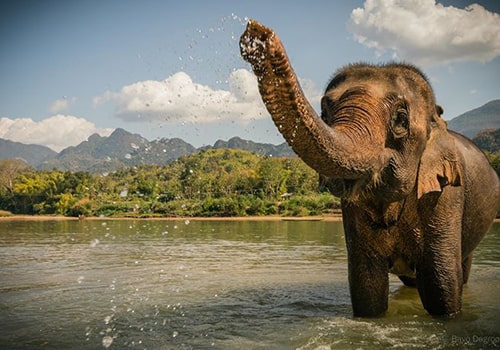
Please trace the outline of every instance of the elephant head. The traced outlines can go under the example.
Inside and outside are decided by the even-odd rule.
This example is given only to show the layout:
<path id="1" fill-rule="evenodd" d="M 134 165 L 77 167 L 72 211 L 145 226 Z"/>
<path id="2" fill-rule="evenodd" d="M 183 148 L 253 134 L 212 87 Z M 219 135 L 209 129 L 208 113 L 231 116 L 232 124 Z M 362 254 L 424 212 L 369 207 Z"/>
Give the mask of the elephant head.
<path id="1" fill-rule="evenodd" d="M 446 129 L 446 124 L 440 117 L 442 110 L 435 102 L 434 94 L 425 76 L 416 68 L 410 65 L 396 63 L 384 65 L 352 64 L 338 71 L 328 85 L 321 102 L 321 117 L 317 114 L 305 97 L 281 41 L 272 30 L 252 20 L 239 40 L 242 57 L 250 63 L 257 78 L 260 94 L 277 127 L 294 151 L 328 183 L 328 187 L 336 194 L 353 201 L 366 196 L 382 198 L 389 203 L 400 201 L 418 186 L 418 195 L 440 190 L 440 186 L 459 183 L 460 179 L 452 144 L 445 139 L 450 136 Z M 426 160 L 424 166 L 420 167 L 422 158 Z M 434 142 L 436 146 L 429 147 L 429 142 Z M 445 148 L 447 152 L 437 148 Z"/>

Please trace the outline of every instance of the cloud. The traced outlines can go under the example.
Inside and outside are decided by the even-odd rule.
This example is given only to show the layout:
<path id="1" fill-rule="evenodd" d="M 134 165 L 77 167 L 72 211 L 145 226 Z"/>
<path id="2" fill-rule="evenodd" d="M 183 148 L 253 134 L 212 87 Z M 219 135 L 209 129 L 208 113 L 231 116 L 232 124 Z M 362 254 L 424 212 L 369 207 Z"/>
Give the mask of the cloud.
<path id="1" fill-rule="evenodd" d="M 189 75 L 184 72 L 179 72 L 162 81 L 143 81 L 125 86 L 118 92 L 107 92 L 100 96 L 94 98 L 94 106 L 97 107 L 102 104 L 111 101 L 115 103 L 115 115 L 119 118 L 126 121 L 142 122 L 149 121 L 178 124 L 189 122 L 195 122 L 199 124 L 208 124 L 231 120 L 232 121 L 247 124 L 251 121 L 270 117 L 259 95 L 256 77 L 246 69 L 239 69 L 231 73 L 228 79 L 228 90 L 210 88 L 211 87 L 194 82 Z M 306 92 L 313 94 L 318 94 L 311 81 L 305 81 Z"/>
<path id="2" fill-rule="evenodd" d="M 319 107 L 321 102 L 321 98 L 323 97 L 323 91 L 320 91 L 317 87 L 313 80 L 305 78 L 299 78 L 299 82 L 303 91 L 309 102 L 313 107 L 317 108 Z"/>
<path id="3" fill-rule="evenodd" d="M 69 105 L 75 102 L 76 102 L 76 97 L 71 97 L 69 98 L 65 96 L 61 99 L 59 99 L 53 102 L 49 108 L 50 113 L 57 113 L 61 112 L 65 110 L 69 107 Z"/>
<path id="4" fill-rule="evenodd" d="M 30 118 L 22 118 L 12 119 L 5 117 L 0 118 L 0 138 L 6 139 L 27 144 L 34 144 L 45 145 L 58 152 L 66 147 L 76 145 L 87 139 L 92 134 L 97 133 L 103 136 L 108 136 L 114 129 L 108 129 L 98 128 L 92 123 L 83 118 L 78 118 L 74 116 L 64 115 L 58 114 L 40 121 L 34 121 Z"/>
<path id="5" fill-rule="evenodd" d="M 126 121 L 152 121 L 178 123 L 195 121 L 199 123 L 212 123 L 230 118 L 239 118 L 243 120 L 253 118 L 261 118 L 267 114 L 258 92 L 256 80 L 252 74 L 245 70 L 235 70 L 228 79 L 229 90 L 215 90 L 208 86 L 193 82 L 189 75 L 184 72 L 179 72 L 162 81 L 143 81 L 125 86 L 118 92 L 107 92 L 102 96 L 93 99 L 95 107 L 107 101 L 116 102 L 115 111 L 116 116 Z"/>
<path id="6" fill-rule="evenodd" d="M 392 54 L 393 58 L 405 60 L 427 66 L 444 64 L 456 61 L 478 61 L 484 63 L 492 60 L 500 55 L 500 15 L 490 12 L 480 5 L 473 4 L 462 9 L 451 6 L 436 4 L 435 0 L 366 0 L 363 8 L 357 8 L 352 11 L 348 27 L 353 34 L 356 41 L 370 48 L 375 49 L 378 56 L 387 53 Z"/>

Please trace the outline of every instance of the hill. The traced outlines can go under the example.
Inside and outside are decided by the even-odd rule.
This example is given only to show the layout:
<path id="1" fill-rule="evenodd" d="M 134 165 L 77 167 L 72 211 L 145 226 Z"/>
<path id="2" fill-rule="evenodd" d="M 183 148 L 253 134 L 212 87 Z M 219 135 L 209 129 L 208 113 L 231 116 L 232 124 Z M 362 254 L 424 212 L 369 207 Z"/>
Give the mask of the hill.
<path id="1" fill-rule="evenodd" d="M 473 139 L 474 142 L 478 147 L 491 153 L 496 153 L 500 152 L 500 129 L 488 129 L 490 130 L 485 130 L 478 133 Z"/>
<path id="2" fill-rule="evenodd" d="M 11 158 L 20 159 L 24 161 L 28 164 L 36 167 L 43 163 L 46 160 L 52 158 L 58 154 L 51 149 L 45 146 L 30 144 L 29 145 L 4 139 L 0 139 L 0 159 L 4 159 Z"/>
<path id="3" fill-rule="evenodd" d="M 488 129 L 496 129 L 500 128 L 500 98 L 489 102 L 482 106 L 462 114 L 448 121 L 448 125 L 449 129 L 456 131 L 470 138 L 472 138 L 480 132 L 480 131 Z"/>
<path id="4" fill-rule="evenodd" d="M 183 156 L 192 154 L 203 150 L 227 148 L 244 150 L 263 155 L 278 157 L 294 157 L 295 155 L 290 147 L 285 143 L 277 145 L 259 143 L 235 137 L 227 141 L 219 140 L 212 146 L 205 146 L 198 149 L 179 138 L 168 139 L 164 138 L 157 140 L 149 141 L 138 134 L 133 134 L 119 127 L 108 137 L 103 137 L 97 134 L 91 135 L 88 139 L 75 146 L 69 147 L 57 153 L 44 146 L 30 145 L 0 139 L 0 159 L 22 158 L 30 165 L 39 169 L 49 170 L 54 169 L 76 171 L 87 171 L 93 173 L 105 173 L 114 171 L 120 168 L 148 164 L 165 165 Z"/>
<path id="5" fill-rule="evenodd" d="M 153 164 L 164 165 L 184 155 L 190 154 L 194 152 L 196 148 L 180 139 L 162 139 L 151 142 L 139 135 L 130 133 L 118 127 L 109 137 L 103 137 L 96 134 L 90 136 L 88 140 L 83 142 L 76 146 L 69 147 L 63 150 L 53 158 L 41 164 L 40 168 L 45 169 L 55 169 L 76 171 L 103 172 L 113 171 L 119 168 L 144 164 Z"/>
<path id="6" fill-rule="evenodd" d="M 210 147 L 206 147 L 207 149 L 211 148 L 216 149 L 239 149 L 249 151 L 254 153 L 268 156 L 281 157 L 294 157 L 296 156 L 291 147 L 284 143 L 279 145 L 275 145 L 267 143 L 258 143 L 251 141 L 242 139 L 238 137 L 234 137 L 226 141 L 220 140 L 216 141 L 214 145 Z"/>

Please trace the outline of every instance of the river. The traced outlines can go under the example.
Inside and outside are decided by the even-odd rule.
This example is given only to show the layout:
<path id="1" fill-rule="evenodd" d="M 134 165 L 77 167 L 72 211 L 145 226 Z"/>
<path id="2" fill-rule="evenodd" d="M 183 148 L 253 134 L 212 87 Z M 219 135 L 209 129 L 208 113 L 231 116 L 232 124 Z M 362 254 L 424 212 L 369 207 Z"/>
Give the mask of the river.
<path id="1" fill-rule="evenodd" d="M 470 281 L 464 290 L 463 311 L 459 317 L 448 321 L 430 317 L 422 307 L 416 290 L 402 285 L 397 278 L 391 277 L 389 309 L 384 317 L 372 319 L 352 318 L 347 277 L 346 250 L 341 223 L 326 221 L 186 221 L 96 220 L 67 221 L 0 221 L 0 349 L 7 349 L 330 349 L 364 349 L 410 348 L 439 349 L 500 348 L 500 223 L 495 225 L 476 251 Z"/>

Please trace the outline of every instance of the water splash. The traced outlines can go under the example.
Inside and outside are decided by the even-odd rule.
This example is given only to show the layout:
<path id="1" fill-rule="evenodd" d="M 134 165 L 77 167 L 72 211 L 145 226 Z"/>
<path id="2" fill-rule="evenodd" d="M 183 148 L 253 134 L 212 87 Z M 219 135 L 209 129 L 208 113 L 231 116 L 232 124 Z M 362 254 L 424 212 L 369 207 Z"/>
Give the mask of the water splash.
<path id="1" fill-rule="evenodd" d="M 112 338 L 114 337 L 108 336 L 104 336 L 102 340 L 102 344 L 104 348 L 109 348 L 112 344 L 114 339 Z"/>

